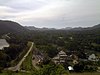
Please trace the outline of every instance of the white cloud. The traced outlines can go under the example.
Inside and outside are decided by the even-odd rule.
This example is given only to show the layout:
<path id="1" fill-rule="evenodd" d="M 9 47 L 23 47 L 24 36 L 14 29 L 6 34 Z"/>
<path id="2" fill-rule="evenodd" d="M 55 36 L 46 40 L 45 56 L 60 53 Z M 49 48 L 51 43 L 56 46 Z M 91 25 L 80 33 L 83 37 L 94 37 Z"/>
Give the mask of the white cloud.
<path id="1" fill-rule="evenodd" d="M 12 8 L 5 6 L 0 6 L 0 17 L 5 16 L 13 16 L 15 14 L 13 12 L 17 11 L 16 10 Z"/>
<path id="2" fill-rule="evenodd" d="M 27 25 L 31 25 L 35 24 L 38 27 L 48 26 L 49 27 L 61 27 L 65 26 L 66 27 L 65 25 L 78 26 L 76 25 L 82 26 L 86 26 L 91 24 L 92 25 L 100 22 L 100 0 L 10 0 L 6 2 L 5 1 L 7 0 L 1 0 L 0 2 L 2 2 L 0 6 L 0 15 L 1 19 L 7 19 L 16 21 L 21 23 L 22 24 Z"/>

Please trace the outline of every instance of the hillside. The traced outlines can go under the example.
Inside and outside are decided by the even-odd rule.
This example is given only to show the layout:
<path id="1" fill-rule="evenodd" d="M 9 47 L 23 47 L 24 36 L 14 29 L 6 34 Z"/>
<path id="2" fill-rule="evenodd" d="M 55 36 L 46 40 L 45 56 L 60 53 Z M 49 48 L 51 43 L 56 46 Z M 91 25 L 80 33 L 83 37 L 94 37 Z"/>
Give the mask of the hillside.
<path id="1" fill-rule="evenodd" d="M 0 20 L 0 34 L 13 33 L 22 33 L 26 31 L 28 30 L 19 24 L 15 22 L 11 21 L 6 21 Z"/>
<path id="2" fill-rule="evenodd" d="M 100 24 L 99 24 L 97 25 L 96 25 L 90 28 L 93 29 L 100 29 Z"/>

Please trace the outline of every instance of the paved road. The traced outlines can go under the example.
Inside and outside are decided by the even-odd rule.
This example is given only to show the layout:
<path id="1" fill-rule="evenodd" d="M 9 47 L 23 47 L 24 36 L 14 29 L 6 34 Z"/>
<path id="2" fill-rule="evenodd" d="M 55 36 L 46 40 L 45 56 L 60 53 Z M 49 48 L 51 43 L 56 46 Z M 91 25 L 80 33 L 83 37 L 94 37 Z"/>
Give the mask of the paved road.
<path id="1" fill-rule="evenodd" d="M 21 60 L 16 66 L 8 68 L 8 70 L 17 71 L 21 70 L 20 69 L 21 64 L 22 64 L 25 59 L 29 54 L 33 47 L 34 43 L 32 42 L 31 41 L 32 44 L 29 50 L 28 51 Z"/>

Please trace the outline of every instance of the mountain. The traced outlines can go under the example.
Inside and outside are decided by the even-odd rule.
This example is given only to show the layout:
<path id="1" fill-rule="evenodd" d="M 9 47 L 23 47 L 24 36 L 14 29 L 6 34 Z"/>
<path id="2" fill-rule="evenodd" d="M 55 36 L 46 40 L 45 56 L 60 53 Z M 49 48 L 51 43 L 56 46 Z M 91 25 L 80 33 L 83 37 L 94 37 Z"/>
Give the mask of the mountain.
<path id="1" fill-rule="evenodd" d="M 71 27 L 66 27 L 64 28 L 60 29 L 62 30 L 71 30 L 73 28 Z"/>
<path id="2" fill-rule="evenodd" d="M 96 30 L 94 29 L 100 30 L 100 24 L 97 25 L 93 26 L 94 27 L 89 27 L 85 28 L 79 27 L 71 28 L 73 27 L 67 27 L 59 29 L 51 28 L 47 28 L 45 27 L 41 28 L 37 28 L 33 26 L 26 26 L 24 27 L 30 30 L 73 30 L 77 31 L 90 30 Z"/>
<path id="3" fill-rule="evenodd" d="M 88 31 L 86 30 L 90 31 L 88 30 L 96 31 L 94 30 L 99 31 L 100 31 L 100 24 L 96 25 L 92 26 L 94 27 L 89 27 L 85 28 L 81 27 L 77 27 L 73 28 L 69 27 L 63 28 L 63 30 L 67 30 L 74 31 Z"/>
<path id="4" fill-rule="evenodd" d="M 39 31 L 48 30 L 57 30 L 54 28 L 48 28 L 44 27 L 42 28 L 38 28 L 34 26 L 26 26 L 24 27 L 30 30 L 41 30 Z"/>
<path id="5" fill-rule="evenodd" d="M 33 26 L 26 26 L 24 27 L 30 30 L 38 30 L 40 29 Z"/>
<path id="6" fill-rule="evenodd" d="M 8 21 L 0 20 L 0 34 L 13 33 L 22 33 L 26 31 L 27 31 L 27 29 L 19 24 L 15 22 L 11 21 Z"/>
<path id="7" fill-rule="evenodd" d="M 96 25 L 92 27 L 87 28 L 91 30 L 95 29 L 100 30 L 100 24 Z"/>

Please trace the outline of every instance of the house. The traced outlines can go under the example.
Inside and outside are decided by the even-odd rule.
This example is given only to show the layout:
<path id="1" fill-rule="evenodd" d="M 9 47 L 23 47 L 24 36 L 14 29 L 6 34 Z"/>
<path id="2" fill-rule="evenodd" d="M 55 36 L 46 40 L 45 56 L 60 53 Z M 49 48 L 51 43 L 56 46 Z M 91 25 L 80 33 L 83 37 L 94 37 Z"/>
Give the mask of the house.
<path id="1" fill-rule="evenodd" d="M 43 61 L 44 57 L 41 55 L 36 55 L 36 57 L 38 61 L 38 63 L 44 62 Z"/>
<path id="2" fill-rule="evenodd" d="M 2 50 L 6 47 L 9 47 L 10 46 L 6 40 L 4 39 L 0 39 L 0 50 Z"/>
<path id="3" fill-rule="evenodd" d="M 64 51 L 60 51 L 57 55 L 58 56 L 56 56 L 52 59 L 55 64 L 58 64 L 65 63 L 67 55 L 66 54 Z"/>
<path id="4" fill-rule="evenodd" d="M 89 61 L 99 61 L 99 58 L 98 60 L 95 54 L 91 54 L 88 58 Z"/>
<path id="5" fill-rule="evenodd" d="M 74 55 L 76 54 L 70 54 L 72 55 L 68 55 L 66 59 L 67 64 L 74 65 L 79 63 L 78 56 Z"/>

